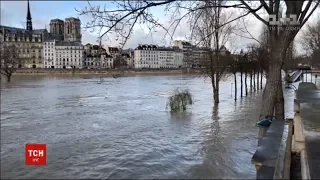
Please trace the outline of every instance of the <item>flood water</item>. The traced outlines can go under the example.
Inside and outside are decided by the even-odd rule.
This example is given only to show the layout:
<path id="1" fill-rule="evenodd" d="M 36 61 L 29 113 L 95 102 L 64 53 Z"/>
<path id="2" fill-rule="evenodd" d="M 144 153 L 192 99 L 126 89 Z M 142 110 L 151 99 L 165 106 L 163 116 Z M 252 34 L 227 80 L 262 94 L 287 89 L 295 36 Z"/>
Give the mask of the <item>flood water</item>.
<path id="1" fill-rule="evenodd" d="M 257 147 L 257 140 L 258 130 L 255 126 L 260 108 L 262 92 L 253 93 L 234 103 L 234 91 L 231 97 L 231 77 L 221 82 L 220 103 L 218 107 L 213 108 L 212 91 L 210 80 L 205 80 L 201 77 L 175 75 L 173 76 L 139 76 L 115 78 L 104 78 L 104 82 L 99 84 L 100 79 L 96 77 L 84 77 L 14 76 L 11 84 L 1 83 L 1 178 L 124 178 L 212 178 L 242 178 L 255 178 L 255 168 L 251 163 L 251 158 Z M 168 97 L 176 87 L 183 88 L 188 88 L 193 95 L 194 103 L 186 113 L 170 114 L 166 109 L 166 104 Z M 25 165 L 25 143 L 47 143 L 47 165 L 37 167 Z"/>

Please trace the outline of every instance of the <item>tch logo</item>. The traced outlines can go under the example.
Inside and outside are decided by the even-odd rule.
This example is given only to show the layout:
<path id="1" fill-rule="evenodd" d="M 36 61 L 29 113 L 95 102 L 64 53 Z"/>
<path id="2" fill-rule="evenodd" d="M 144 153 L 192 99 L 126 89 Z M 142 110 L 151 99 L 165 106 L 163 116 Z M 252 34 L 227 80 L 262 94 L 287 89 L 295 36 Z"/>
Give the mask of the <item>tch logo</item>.
<path id="1" fill-rule="evenodd" d="M 46 144 L 26 144 L 25 147 L 25 161 L 26 165 L 46 165 Z"/>

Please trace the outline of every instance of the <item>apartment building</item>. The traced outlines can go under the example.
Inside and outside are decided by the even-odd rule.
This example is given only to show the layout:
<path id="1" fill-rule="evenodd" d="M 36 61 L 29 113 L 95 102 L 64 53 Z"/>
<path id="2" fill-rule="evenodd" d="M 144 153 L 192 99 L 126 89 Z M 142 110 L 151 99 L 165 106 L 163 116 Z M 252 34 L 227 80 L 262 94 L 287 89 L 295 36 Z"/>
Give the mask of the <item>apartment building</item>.
<path id="1" fill-rule="evenodd" d="M 113 56 L 107 53 L 106 49 L 98 45 L 94 45 L 87 43 L 84 47 L 84 67 L 90 69 L 110 69 L 114 67 L 114 61 Z"/>
<path id="2" fill-rule="evenodd" d="M 43 43 L 43 54 L 44 52 L 43 58 L 44 56 L 43 63 L 43 67 L 46 68 L 55 68 L 56 66 L 56 59 L 55 42 L 57 41 L 53 40 L 48 40 Z"/>
<path id="3" fill-rule="evenodd" d="M 141 68 L 177 68 L 182 67 L 183 63 L 182 64 L 183 58 L 183 51 L 180 49 L 176 47 L 160 47 L 153 45 L 140 45 L 135 49 L 134 54 L 134 68 L 140 69 Z"/>
<path id="4" fill-rule="evenodd" d="M 157 46 L 155 45 L 140 45 L 135 49 L 134 54 L 134 68 L 138 69 L 145 68 L 159 68 L 158 55 Z"/>
<path id="5" fill-rule="evenodd" d="M 84 49 L 81 43 L 79 42 L 60 41 L 56 41 L 55 44 L 55 54 L 56 52 L 55 59 L 55 68 L 79 68 L 79 69 L 83 68 L 83 49 Z"/>
<path id="6" fill-rule="evenodd" d="M 158 56 L 159 68 L 178 68 L 182 67 L 183 56 L 183 52 L 177 47 L 172 47 L 174 48 L 168 47 L 160 47 L 156 50 L 158 51 Z"/>
<path id="7" fill-rule="evenodd" d="M 123 49 L 121 52 L 121 58 L 123 62 L 124 67 L 130 69 L 134 67 L 134 50 L 132 49 Z"/>
<path id="8" fill-rule="evenodd" d="M 100 59 L 101 57 L 101 63 L 103 68 L 107 69 L 111 69 L 114 68 L 114 60 L 113 56 L 110 55 L 106 53 L 102 53 Z"/>

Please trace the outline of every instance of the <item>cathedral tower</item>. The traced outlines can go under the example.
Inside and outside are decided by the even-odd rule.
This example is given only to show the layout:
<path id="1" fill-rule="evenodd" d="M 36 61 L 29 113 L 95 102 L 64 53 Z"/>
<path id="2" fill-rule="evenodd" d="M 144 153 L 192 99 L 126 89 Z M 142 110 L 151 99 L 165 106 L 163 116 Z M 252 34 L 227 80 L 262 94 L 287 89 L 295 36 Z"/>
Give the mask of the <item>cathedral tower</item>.
<path id="1" fill-rule="evenodd" d="M 26 2 L 28 3 L 27 16 L 26 28 L 28 31 L 32 31 L 33 27 L 32 29 L 32 20 L 30 11 L 29 0 Z"/>

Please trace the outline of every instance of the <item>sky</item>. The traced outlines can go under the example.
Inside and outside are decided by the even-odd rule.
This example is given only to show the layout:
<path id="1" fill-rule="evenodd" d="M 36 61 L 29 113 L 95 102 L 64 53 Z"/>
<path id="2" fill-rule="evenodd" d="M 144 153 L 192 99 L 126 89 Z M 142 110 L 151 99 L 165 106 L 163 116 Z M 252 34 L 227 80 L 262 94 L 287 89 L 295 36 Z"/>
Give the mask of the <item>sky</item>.
<path id="1" fill-rule="evenodd" d="M 76 17 L 80 18 L 82 25 L 90 20 L 90 17 L 86 16 L 80 16 L 76 10 L 76 9 L 80 10 L 85 8 L 89 3 L 86 1 L 30 1 L 30 6 L 33 25 L 34 28 L 39 29 L 47 28 L 49 32 L 49 26 L 50 20 L 56 18 L 63 19 L 70 17 Z M 2 25 L 25 28 L 26 24 L 27 5 L 27 1 L 1 1 L 1 19 L 0 24 Z M 135 48 L 139 44 L 145 44 L 172 45 L 172 40 L 164 37 L 165 32 L 160 29 L 150 35 L 148 29 L 144 26 L 136 26 L 131 37 L 127 42 L 125 46 L 127 48 Z M 237 51 L 248 45 L 249 43 L 253 43 L 256 41 L 233 35 L 225 46 L 233 51 Z M 253 16 L 249 16 L 244 19 L 247 23 L 247 28 L 251 35 L 258 39 L 262 28 L 262 23 Z M 186 36 L 188 36 L 190 32 L 187 22 L 185 20 L 177 29 L 173 40 L 186 40 Z M 97 32 L 91 32 L 90 30 L 82 29 L 82 43 L 84 44 L 88 43 L 97 44 L 98 35 Z M 152 8 L 152 13 L 161 23 L 168 24 L 172 17 L 169 15 L 165 15 L 163 7 Z M 89 1 L 93 5 L 101 5 L 111 9 L 115 9 L 115 5 L 109 1 Z M 105 45 L 116 46 L 120 45 L 115 41 L 115 37 L 111 34 L 110 38 L 106 39 L 102 42 Z M 316 15 L 312 15 L 310 22 L 314 21 Z M 249 34 L 243 34 L 243 36 L 249 37 Z M 237 13 L 236 11 L 232 11 L 232 13 Z M 299 50 L 302 47 L 298 47 Z"/>

